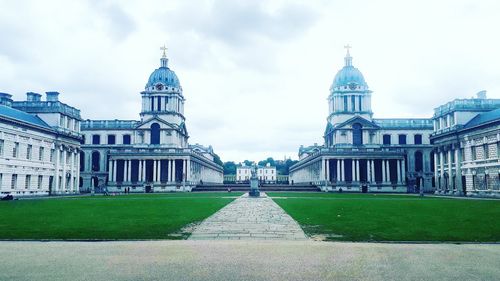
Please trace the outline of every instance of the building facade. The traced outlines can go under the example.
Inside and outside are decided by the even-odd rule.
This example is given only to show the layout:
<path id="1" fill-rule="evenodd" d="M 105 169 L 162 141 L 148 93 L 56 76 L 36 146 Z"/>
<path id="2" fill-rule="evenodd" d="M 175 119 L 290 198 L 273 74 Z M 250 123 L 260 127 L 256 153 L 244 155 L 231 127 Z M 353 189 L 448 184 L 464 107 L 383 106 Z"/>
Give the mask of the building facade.
<path id="1" fill-rule="evenodd" d="M 339 190 L 358 192 L 391 192 L 424 191 L 429 192 L 433 190 L 433 183 L 432 147 L 429 138 L 433 130 L 432 119 L 374 119 L 371 107 L 372 92 L 369 88 L 361 72 L 353 66 L 351 57 L 348 48 L 345 60 L 345 65 L 336 75 L 332 84 L 328 98 L 329 113 L 325 132 L 323 145 L 315 145 L 307 147 L 301 146 L 299 150 L 299 162 L 290 168 L 290 184 L 314 184 L 322 187 L 324 191 Z"/>
<path id="2" fill-rule="evenodd" d="M 57 92 L 46 92 L 46 101 L 41 101 L 41 94 L 28 92 L 26 101 L 13 101 L 10 94 L 0 93 L 0 189 L 1 195 L 28 196 L 75 194 L 79 193 L 78 185 L 79 177 L 79 159 L 81 135 L 79 131 L 81 119 L 79 110 L 59 101 Z"/>
<path id="3" fill-rule="evenodd" d="M 500 197 L 500 99 L 487 99 L 485 91 L 478 93 L 477 98 L 465 99 L 457 99 L 434 109 L 434 131 L 431 137 L 431 141 L 434 146 L 434 158 L 436 185 L 436 193 L 446 195 L 458 195 Z"/>
<path id="4" fill-rule="evenodd" d="M 269 163 L 265 166 L 257 166 L 257 175 L 259 182 L 264 183 L 273 184 L 277 182 L 277 175 L 276 166 L 271 166 Z M 236 171 L 236 182 L 239 183 L 249 182 L 251 176 L 251 172 L 254 167 L 243 165 L 238 165 Z"/>
<path id="5" fill-rule="evenodd" d="M 198 183 L 223 183 L 223 170 L 221 165 L 214 162 L 215 154 L 211 146 L 207 147 L 197 144 L 191 146 L 188 142 L 189 137 L 185 122 L 184 109 L 185 98 L 177 75 L 168 66 L 168 60 L 164 52 L 160 62 L 160 67 L 152 72 L 145 87 L 141 93 L 142 107 L 139 120 L 87 120 L 82 122 L 82 129 L 85 141 L 82 146 L 81 164 L 82 170 L 82 187 L 87 190 L 101 189 L 105 188 L 111 192 L 122 192 L 126 190 L 132 192 L 150 192 L 189 191 Z"/>

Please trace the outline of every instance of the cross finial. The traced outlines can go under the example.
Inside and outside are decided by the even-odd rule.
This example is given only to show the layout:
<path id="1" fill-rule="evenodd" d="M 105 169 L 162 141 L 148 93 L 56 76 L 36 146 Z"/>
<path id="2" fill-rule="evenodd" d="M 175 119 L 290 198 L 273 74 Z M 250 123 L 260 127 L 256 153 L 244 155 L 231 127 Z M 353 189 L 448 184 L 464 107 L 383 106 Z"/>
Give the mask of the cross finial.
<path id="1" fill-rule="evenodd" d="M 349 54 L 349 50 L 353 47 L 348 44 L 343 47 L 347 50 L 348 55 Z"/>
<path id="2" fill-rule="evenodd" d="M 163 57 L 166 57 L 166 50 L 168 49 L 164 44 L 161 48 L 160 46 L 160 50 L 164 51 L 163 52 Z"/>

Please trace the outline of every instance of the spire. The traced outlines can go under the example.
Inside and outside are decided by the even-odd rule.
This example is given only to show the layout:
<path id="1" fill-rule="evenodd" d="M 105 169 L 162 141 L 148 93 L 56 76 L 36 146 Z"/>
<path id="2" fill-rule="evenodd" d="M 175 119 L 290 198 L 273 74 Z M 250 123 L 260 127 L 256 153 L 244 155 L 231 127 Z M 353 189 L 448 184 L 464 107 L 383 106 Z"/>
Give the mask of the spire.
<path id="1" fill-rule="evenodd" d="M 352 66 L 352 58 L 349 51 L 352 47 L 348 44 L 343 47 L 347 50 L 347 51 L 345 59 L 345 66 Z"/>
<path id="2" fill-rule="evenodd" d="M 169 49 L 165 47 L 165 46 L 164 44 L 161 48 L 160 46 L 160 50 L 164 51 L 163 52 L 161 59 L 161 67 L 165 67 L 166 68 L 168 64 L 168 59 L 166 55 L 166 50 Z"/>

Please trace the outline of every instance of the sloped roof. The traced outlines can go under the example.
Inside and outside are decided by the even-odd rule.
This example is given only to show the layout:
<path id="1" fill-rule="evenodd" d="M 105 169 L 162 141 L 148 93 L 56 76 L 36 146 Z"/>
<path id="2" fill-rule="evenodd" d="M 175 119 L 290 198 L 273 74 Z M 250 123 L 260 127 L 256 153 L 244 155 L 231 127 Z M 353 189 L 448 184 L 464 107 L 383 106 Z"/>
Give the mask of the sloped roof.
<path id="1" fill-rule="evenodd" d="M 0 105 L 0 116 L 26 123 L 32 125 L 49 129 L 53 129 L 50 126 L 37 116 L 6 106 L 2 105 Z"/>
<path id="2" fill-rule="evenodd" d="M 478 114 L 465 125 L 464 128 L 470 128 L 474 127 L 497 120 L 500 120 L 500 108 L 494 110 Z"/>

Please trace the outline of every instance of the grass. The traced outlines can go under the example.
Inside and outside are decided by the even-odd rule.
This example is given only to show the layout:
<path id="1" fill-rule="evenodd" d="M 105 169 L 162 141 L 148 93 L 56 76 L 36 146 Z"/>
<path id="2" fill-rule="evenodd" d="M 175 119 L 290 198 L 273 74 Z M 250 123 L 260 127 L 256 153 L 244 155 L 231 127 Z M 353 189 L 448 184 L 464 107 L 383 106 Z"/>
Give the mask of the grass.
<path id="1" fill-rule="evenodd" d="M 211 215 L 241 194 L 242 193 L 184 193 L 104 196 L 45 199 L 9 201 L 0 201 L 0 239 L 83 239 L 183 239 L 190 233 L 182 228 L 189 224 L 201 221 Z"/>
<path id="2" fill-rule="evenodd" d="M 266 193 L 298 222 L 307 234 L 320 237 L 326 240 L 357 241 L 443 241 L 500 242 L 500 224 L 497 219 L 500 215 L 500 200 L 474 200 L 437 198 L 402 195 L 374 194 L 351 194 L 313 193 Z"/>

